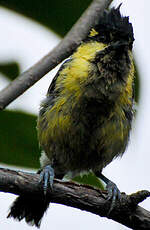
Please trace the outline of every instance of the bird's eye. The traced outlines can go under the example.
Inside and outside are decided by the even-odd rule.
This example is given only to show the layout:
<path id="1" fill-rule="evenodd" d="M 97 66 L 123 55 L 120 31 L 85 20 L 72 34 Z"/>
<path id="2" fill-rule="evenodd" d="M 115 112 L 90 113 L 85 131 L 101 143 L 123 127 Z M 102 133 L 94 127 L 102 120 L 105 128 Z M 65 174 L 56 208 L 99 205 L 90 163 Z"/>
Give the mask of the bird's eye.
<path id="1" fill-rule="evenodd" d="M 103 34 L 99 37 L 103 40 L 105 40 L 105 35 Z"/>

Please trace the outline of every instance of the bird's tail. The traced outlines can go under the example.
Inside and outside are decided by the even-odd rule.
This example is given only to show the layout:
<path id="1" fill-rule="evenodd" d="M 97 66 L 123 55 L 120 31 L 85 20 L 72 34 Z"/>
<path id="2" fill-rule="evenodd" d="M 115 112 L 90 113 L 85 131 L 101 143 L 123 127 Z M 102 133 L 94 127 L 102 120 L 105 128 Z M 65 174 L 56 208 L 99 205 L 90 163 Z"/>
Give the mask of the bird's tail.
<path id="1" fill-rule="evenodd" d="M 13 203 L 10 209 L 10 211 L 7 217 L 8 218 L 12 217 L 17 220 L 20 221 L 25 218 L 25 220 L 29 225 L 34 226 L 34 225 L 39 228 L 41 223 L 42 218 L 49 205 L 49 204 L 48 200 L 44 197 L 40 199 L 38 199 L 35 197 L 27 195 L 20 195 L 20 196 L 16 198 L 16 199 Z"/>

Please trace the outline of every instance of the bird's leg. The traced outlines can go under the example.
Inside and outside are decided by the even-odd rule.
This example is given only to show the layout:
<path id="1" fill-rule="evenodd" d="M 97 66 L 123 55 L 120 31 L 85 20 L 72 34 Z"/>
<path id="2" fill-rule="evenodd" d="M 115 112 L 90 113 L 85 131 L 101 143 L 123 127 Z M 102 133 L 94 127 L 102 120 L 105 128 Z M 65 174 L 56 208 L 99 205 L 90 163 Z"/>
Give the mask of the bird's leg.
<path id="1" fill-rule="evenodd" d="M 46 165 L 43 169 L 38 172 L 40 174 L 40 178 L 39 183 L 42 184 L 44 193 L 46 195 L 48 188 L 52 189 L 53 188 L 54 174 L 54 170 L 52 166 L 50 165 Z"/>
<path id="2" fill-rule="evenodd" d="M 115 203 L 117 199 L 120 200 L 121 195 L 120 191 L 117 186 L 117 185 L 107 178 L 100 172 L 97 172 L 94 174 L 106 183 L 106 188 L 108 192 L 108 198 L 106 199 L 110 200 L 111 198 L 112 202 L 108 213 L 109 215 L 110 213 L 113 209 L 115 205 Z"/>

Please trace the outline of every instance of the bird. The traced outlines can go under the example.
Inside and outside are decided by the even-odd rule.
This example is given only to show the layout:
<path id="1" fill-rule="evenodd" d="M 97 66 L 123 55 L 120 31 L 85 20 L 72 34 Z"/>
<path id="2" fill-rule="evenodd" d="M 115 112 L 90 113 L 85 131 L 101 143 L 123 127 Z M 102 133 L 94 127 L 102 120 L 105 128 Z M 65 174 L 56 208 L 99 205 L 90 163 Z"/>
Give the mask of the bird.
<path id="1" fill-rule="evenodd" d="M 133 27 L 127 16 L 122 16 L 119 5 L 103 12 L 95 26 L 89 32 L 87 36 L 76 49 L 72 55 L 63 63 L 50 85 L 46 97 L 41 104 L 37 124 L 38 137 L 42 152 L 40 159 L 41 168 L 39 172 L 40 178 L 39 182 L 42 186 L 44 195 L 46 197 L 47 190 L 53 188 L 53 182 L 54 178 L 62 179 L 69 172 L 73 177 L 85 171 L 91 171 L 104 182 L 106 183 L 106 188 L 108 192 L 108 199 L 112 201 L 110 209 L 111 212 L 116 201 L 120 199 L 120 191 L 115 183 L 103 175 L 102 170 L 114 159 L 123 155 L 128 144 L 134 113 L 134 66 L 132 50 L 134 39 Z M 21 221 L 24 217 L 27 223 L 35 226 L 40 227 L 41 220 L 50 202 L 43 198 L 36 200 L 36 198 L 24 195 L 19 196 L 12 205 L 8 217 L 13 217 Z"/>

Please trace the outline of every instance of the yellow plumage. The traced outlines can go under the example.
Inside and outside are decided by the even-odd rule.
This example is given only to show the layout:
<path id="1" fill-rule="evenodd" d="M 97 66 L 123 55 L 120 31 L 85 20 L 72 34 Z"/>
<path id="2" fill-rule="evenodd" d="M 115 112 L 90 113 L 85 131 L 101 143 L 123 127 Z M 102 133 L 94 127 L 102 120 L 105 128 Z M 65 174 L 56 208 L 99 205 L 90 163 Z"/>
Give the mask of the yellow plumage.
<path id="1" fill-rule="evenodd" d="M 89 41 L 80 45 L 77 50 L 72 56 L 70 61 L 64 64 L 64 68 L 59 73 L 55 85 L 55 89 L 60 94 L 56 97 L 54 105 L 51 108 L 46 110 L 44 116 L 41 116 L 38 123 L 39 137 L 40 143 L 46 151 L 46 153 L 49 159 L 53 158 L 54 144 L 52 143 L 57 143 L 57 149 L 62 148 L 60 150 L 60 160 L 65 167 L 64 171 L 74 170 L 78 169 L 80 171 L 90 169 L 89 164 L 85 163 L 79 167 L 80 163 L 75 160 L 73 165 L 70 165 L 70 157 L 77 159 L 83 158 L 79 154 L 83 155 L 84 148 L 76 152 L 76 148 L 81 145 L 83 141 L 80 132 L 90 132 L 84 126 L 82 120 L 86 119 L 86 111 L 82 111 L 85 103 L 95 97 L 96 102 L 96 97 L 101 101 L 101 91 L 106 91 L 106 95 L 115 85 L 115 94 L 114 92 L 115 99 L 112 98 L 114 104 L 112 109 L 108 107 L 109 112 L 108 112 L 107 116 L 101 112 L 95 111 L 95 116 L 97 112 L 97 117 L 95 121 L 99 127 L 92 135 L 95 136 L 89 138 L 90 134 L 87 138 L 91 143 L 91 147 L 94 149 L 96 144 L 98 153 L 96 155 L 102 154 L 101 149 L 106 147 L 104 161 L 100 167 L 103 167 L 116 156 L 124 151 L 128 137 L 130 126 L 126 117 L 124 110 L 125 107 L 129 107 L 132 111 L 132 102 L 133 86 L 132 86 L 134 75 L 134 68 L 132 54 L 129 50 L 128 54 L 130 62 L 130 67 L 127 73 L 127 79 L 125 83 L 121 84 L 117 82 L 116 75 L 109 77 L 109 71 L 108 74 L 108 78 L 105 84 L 105 89 L 100 89 L 100 92 L 95 94 L 96 87 L 93 92 L 92 84 L 98 76 L 97 75 L 97 69 L 95 70 L 94 62 L 97 54 L 104 50 L 108 45 L 95 41 Z M 104 55 L 104 62 L 108 62 L 113 58 L 109 55 Z M 101 164 L 95 159 L 96 163 L 91 166 L 97 169 Z M 43 119 L 45 119 L 47 123 L 47 127 L 43 129 L 42 127 Z M 78 120 L 79 127 L 75 125 L 74 117 L 74 113 L 77 113 L 75 119 Z M 69 147 L 67 141 L 74 150 L 71 157 Z M 86 163 L 88 161 L 89 153 L 83 157 Z M 106 106 L 104 102 L 99 104 L 100 107 Z M 103 84 L 103 75 L 99 77 Z M 68 148 L 64 147 L 66 142 Z M 75 143 L 71 138 L 76 139 Z M 60 147 L 58 142 L 62 143 Z M 66 166 L 66 161 L 68 162 L 68 166 Z M 99 68 L 101 68 L 101 64 L 99 64 Z M 88 134 L 84 134 L 85 137 Z M 86 152 L 86 146 L 84 146 Z"/>
<path id="2" fill-rule="evenodd" d="M 73 176 L 85 170 L 87 171 L 91 170 L 107 184 L 108 198 L 112 200 L 111 211 L 114 205 L 115 200 L 120 197 L 120 192 L 116 185 L 102 174 L 102 169 L 112 161 L 116 157 L 121 156 L 125 151 L 128 141 L 132 124 L 133 112 L 133 92 L 134 70 L 132 51 L 132 47 L 134 39 L 132 26 L 127 17 L 122 17 L 118 8 L 116 9 L 111 9 L 110 12 L 104 12 L 96 26 L 90 31 L 88 36 L 81 44 L 72 55 L 62 66 L 54 78 L 48 90 L 46 98 L 41 104 L 37 125 L 39 142 L 43 152 L 40 160 L 42 171 L 40 175 L 45 194 L 48 187 L 53 185 L 54 174 L 56 178 L 61 178 L 70 171 Z M 34 210 L 32 202 L 25 202 L 23 198 L 19 197 L 14 204 L 9 215 L 19 219 L 26 217 L 27 222 L 31 222 L 38 226 L 40 225 L 40 221 L 48 205 L 45 201 L 40 204 L 43 211 Z"/>

